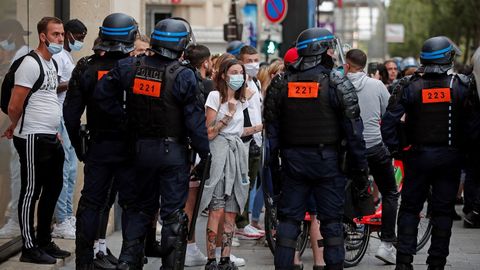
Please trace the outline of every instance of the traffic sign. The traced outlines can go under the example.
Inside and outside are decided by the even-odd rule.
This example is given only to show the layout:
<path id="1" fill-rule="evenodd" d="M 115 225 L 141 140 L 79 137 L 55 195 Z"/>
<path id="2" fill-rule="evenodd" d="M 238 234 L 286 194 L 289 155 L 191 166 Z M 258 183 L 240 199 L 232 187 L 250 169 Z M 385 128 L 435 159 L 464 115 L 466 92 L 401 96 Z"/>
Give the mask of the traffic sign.
<path id="1" fill-rule="evenodd" d="M 263 5 L 266 18 L 272 23 L 280 23 L 286 17 L 287 11 L 287 0 L 264 0 L 264 5 Z"/>

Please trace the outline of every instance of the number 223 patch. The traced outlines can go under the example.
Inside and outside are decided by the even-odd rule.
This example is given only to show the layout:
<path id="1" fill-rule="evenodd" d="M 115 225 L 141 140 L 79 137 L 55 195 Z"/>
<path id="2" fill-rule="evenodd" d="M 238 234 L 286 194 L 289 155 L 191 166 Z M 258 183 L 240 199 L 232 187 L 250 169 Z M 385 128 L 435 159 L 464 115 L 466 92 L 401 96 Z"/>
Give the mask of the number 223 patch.
<path id="1" fill-rule="evenodd" d="M 422 89 L 422 103 L 438 103 L 449 102 L 451 101 L 450 88 L 431 88 L 429 89 Z"/>
<path id="2" fill-rule="evenodd" d="M 319 87 L 319 83 L 317 82 L 289 82 L 288 85 L 288 97 L 291 98 L 317 98 L 318 96 Z"/>
<path id="3" fill-rule="evenodd" d="M 143 79 L 135 78 L 133 88 L 133 93 L 136 94 L 149 96 L 154 97 L 160 97 L 160 94 L 161 82 L 157 81 L 147 80 Z"/>

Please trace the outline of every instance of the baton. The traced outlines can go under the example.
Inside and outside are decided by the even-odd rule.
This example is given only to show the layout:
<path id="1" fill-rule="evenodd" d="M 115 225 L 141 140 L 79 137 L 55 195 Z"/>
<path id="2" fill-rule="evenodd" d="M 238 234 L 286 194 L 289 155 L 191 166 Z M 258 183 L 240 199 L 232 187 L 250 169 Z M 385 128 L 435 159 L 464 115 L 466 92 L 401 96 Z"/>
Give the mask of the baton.
<path id="1" fill-rule="evenodd" d="M 209 153 L 206 159 L 205 166 L 204 168 L 202 177 L 200 181 L 200 185 L 199 188 L 194 207 L 194 210 L 192 214 L 192 218 L 188 234 L 188 240 L 191 241 L 193 237 L 195 230 L 196 222 L 199 211 L 200 204 L 202 197 L 203 192 L 206 179 L 208 175 L 211 161 L 211 154 Z"/>

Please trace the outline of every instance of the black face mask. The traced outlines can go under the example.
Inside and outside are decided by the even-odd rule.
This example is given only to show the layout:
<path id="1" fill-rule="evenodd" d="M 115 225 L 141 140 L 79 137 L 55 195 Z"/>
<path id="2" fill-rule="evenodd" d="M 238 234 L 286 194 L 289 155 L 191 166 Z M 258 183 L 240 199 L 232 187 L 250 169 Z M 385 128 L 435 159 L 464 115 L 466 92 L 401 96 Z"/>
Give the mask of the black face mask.
<path id="1" fill-rule="evenodd" d="M 326 53 L 325 53 L 320 57 L 322 57 L 321 64 L 322 65 L 326 68 L 332 70 L 334 66 L 334 63 L 333 58 Z"/>

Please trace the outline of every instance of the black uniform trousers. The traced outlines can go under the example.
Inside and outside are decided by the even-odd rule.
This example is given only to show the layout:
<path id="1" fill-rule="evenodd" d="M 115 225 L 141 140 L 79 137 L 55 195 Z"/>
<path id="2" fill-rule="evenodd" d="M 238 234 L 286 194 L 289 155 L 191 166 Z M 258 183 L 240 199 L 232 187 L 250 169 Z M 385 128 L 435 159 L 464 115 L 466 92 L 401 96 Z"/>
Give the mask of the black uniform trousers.
<path id="1" fill-rule="evenodd" d="M 462 156 L 459 150 L 451 147 L 430 147 L 426 146 L 420 147 L 413 146 L 405 155 L 404 162 L 405 177 L 401 194 L 402 198 L 398 218 L 398 232 L 397 263 L 410 263 L 416 251 L 418 226 L 420 218 L 420 213 L 423 208 L 428 195 L 431 189 L 431 198 L 429 201 L 429 206 L 431 215 L 432 231 L 431 243 L 428 254 L 427 264 L 436 265 L 445 265 L 447 257 L 449 253 L 449 247 L 456 194 L 458 190 L 459 182 L 459 177 L 462 160 Z"/>
<path id="2" fill-rule="evenodd" d="M 76 215 L 76 261 L 77 265 L 93 263 L 93 245 L 94 241 L 99 235 L 99 227 L 105 225 L 106 219 L 108 220 L 108 211 L 111 204 L 111 192 L 119 191 L 119 203 L 123 209 L 126 205 L 133 204 L 136 196 L 134 178 L 135 175 L 132 162 L 127 156 L 127 146 L 125 142 L 121 140 L 109 141 L 111 140 L 100 140 L 92 142 L 89 148 L 85 162 L 84 173 L 84 185 Z"/>
<path id="3" fill-rule="evenodd" d="M 317 217 L 320 221 L 320 230 L 324 240 L 324 258 L 329 269 L 343 269 L 343 264 L 345 253 L 343 242 L 343 214 L 346 179 L 339 169 L 338 151 L 336 146 L 326 146 L 322 148 L 293 148 L 282 150 L 282 172 L 284 178 L 282 182 L 282 192 L 278 208 L 279 224 L 276 238 L 287 239 L 295 242 L 300 231 L 300 221 L 304 219 L 307 208 L 307 203 L 313 194 L 316 204 Z M 275 269 L 292 269 L 295 248 L 279 244 L 276 249 L 275 256 Z"/>

